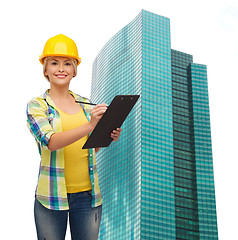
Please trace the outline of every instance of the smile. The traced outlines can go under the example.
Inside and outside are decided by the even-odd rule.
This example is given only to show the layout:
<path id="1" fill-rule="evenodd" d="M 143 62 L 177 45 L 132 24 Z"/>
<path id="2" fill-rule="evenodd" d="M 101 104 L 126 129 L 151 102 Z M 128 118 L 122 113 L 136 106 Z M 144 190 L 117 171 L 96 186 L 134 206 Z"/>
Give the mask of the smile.
<path id="1" fill-rule="evenodd" d="M 55 76 L 62 79 L 63 78 L 67 77 L 67 75 L 63 74 L 59 74 L 55 75 Z"/>

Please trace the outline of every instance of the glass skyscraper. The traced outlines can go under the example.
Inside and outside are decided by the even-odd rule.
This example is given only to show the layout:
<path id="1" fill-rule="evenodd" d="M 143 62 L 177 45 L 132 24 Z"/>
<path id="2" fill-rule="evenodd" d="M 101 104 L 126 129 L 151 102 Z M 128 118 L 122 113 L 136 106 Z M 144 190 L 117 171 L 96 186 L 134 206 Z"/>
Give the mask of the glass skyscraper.
<path id="1" fill-rule="evenodd" d="M 99 238 L 103 240 L 154 240 L 192 239 L 213 240 L 218 239 L 215 197 L 212 154 L 206 65 L 194 64 L 192 56 L 175 50 L 171 50 L 170 31 L 170 19 L 142 10 L 137 17 L 108 41 L 96 58 L 93 65 L 91 101 L 99 103 L 105 102 L 109 104 L 115 95 L 139 94 L 141 96 L 130 114 L 122 126 L 123 130 L 119 141 L 113 143 L 107 148 L 102 148 L 97 154 L 98 171 L 101 190 L 103 195 L 103 213 Z"/>

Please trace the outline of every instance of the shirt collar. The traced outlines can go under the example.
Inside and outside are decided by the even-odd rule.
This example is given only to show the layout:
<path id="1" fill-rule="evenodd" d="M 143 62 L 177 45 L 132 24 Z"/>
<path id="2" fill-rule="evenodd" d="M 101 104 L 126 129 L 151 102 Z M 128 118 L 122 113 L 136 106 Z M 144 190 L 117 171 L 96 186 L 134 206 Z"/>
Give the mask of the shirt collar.
<path id="1" fill-rule="evenodd" d="M 49 90 L 50 89 L 46 90 L 44 94 L 41 96 L 41 98 L 47 101 L 49 105 L 53 106 L 51 107 L 56 107 L 54 103 L 50 97 L 49 94 Z M 85 101 L 86 99 L 77 94 L 76 94 L 69 90 L 70 94 L 74 97 L 76 102 L 87 102 Z"/>

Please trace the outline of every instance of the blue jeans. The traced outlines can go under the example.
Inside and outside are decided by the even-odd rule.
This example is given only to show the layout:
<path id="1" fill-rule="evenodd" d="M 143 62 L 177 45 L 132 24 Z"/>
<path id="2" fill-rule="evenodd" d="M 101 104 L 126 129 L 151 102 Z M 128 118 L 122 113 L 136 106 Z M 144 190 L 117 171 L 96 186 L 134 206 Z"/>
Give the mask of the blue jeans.
<path id="1" fill-rule="evenodd" d="M 91 207 L 91 200 L 92 198 L 91 191 L 87 191 L 85 192 L 74 193 L 68 194 L 69 210 L 50 210 L 45 207 L 36 199 L 35 200 L 34 211 L 36 228 L 37 232 L 38 240 L 65 240 L 68 217 L 69 214 L 69 220 L 71 236 L 71 240 L 97 240 L 101 218 L 102 212 L 102 205 L 95 208 Z"/>

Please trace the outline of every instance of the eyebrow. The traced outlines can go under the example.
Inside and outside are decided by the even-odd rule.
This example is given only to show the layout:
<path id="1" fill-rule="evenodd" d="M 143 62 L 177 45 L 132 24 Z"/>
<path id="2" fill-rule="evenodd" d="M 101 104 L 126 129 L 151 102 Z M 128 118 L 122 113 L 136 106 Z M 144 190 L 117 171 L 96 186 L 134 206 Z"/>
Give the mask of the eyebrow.
<path id="1" fill-rule="evenodd" d="M 49 60 L 53 61 L 59 61 L 59 60 L 52 58 L 52 59 Z M 70 61 L 70 59 L 66 59 L 68 60 L 64 60 L 64 62 Z"/>

